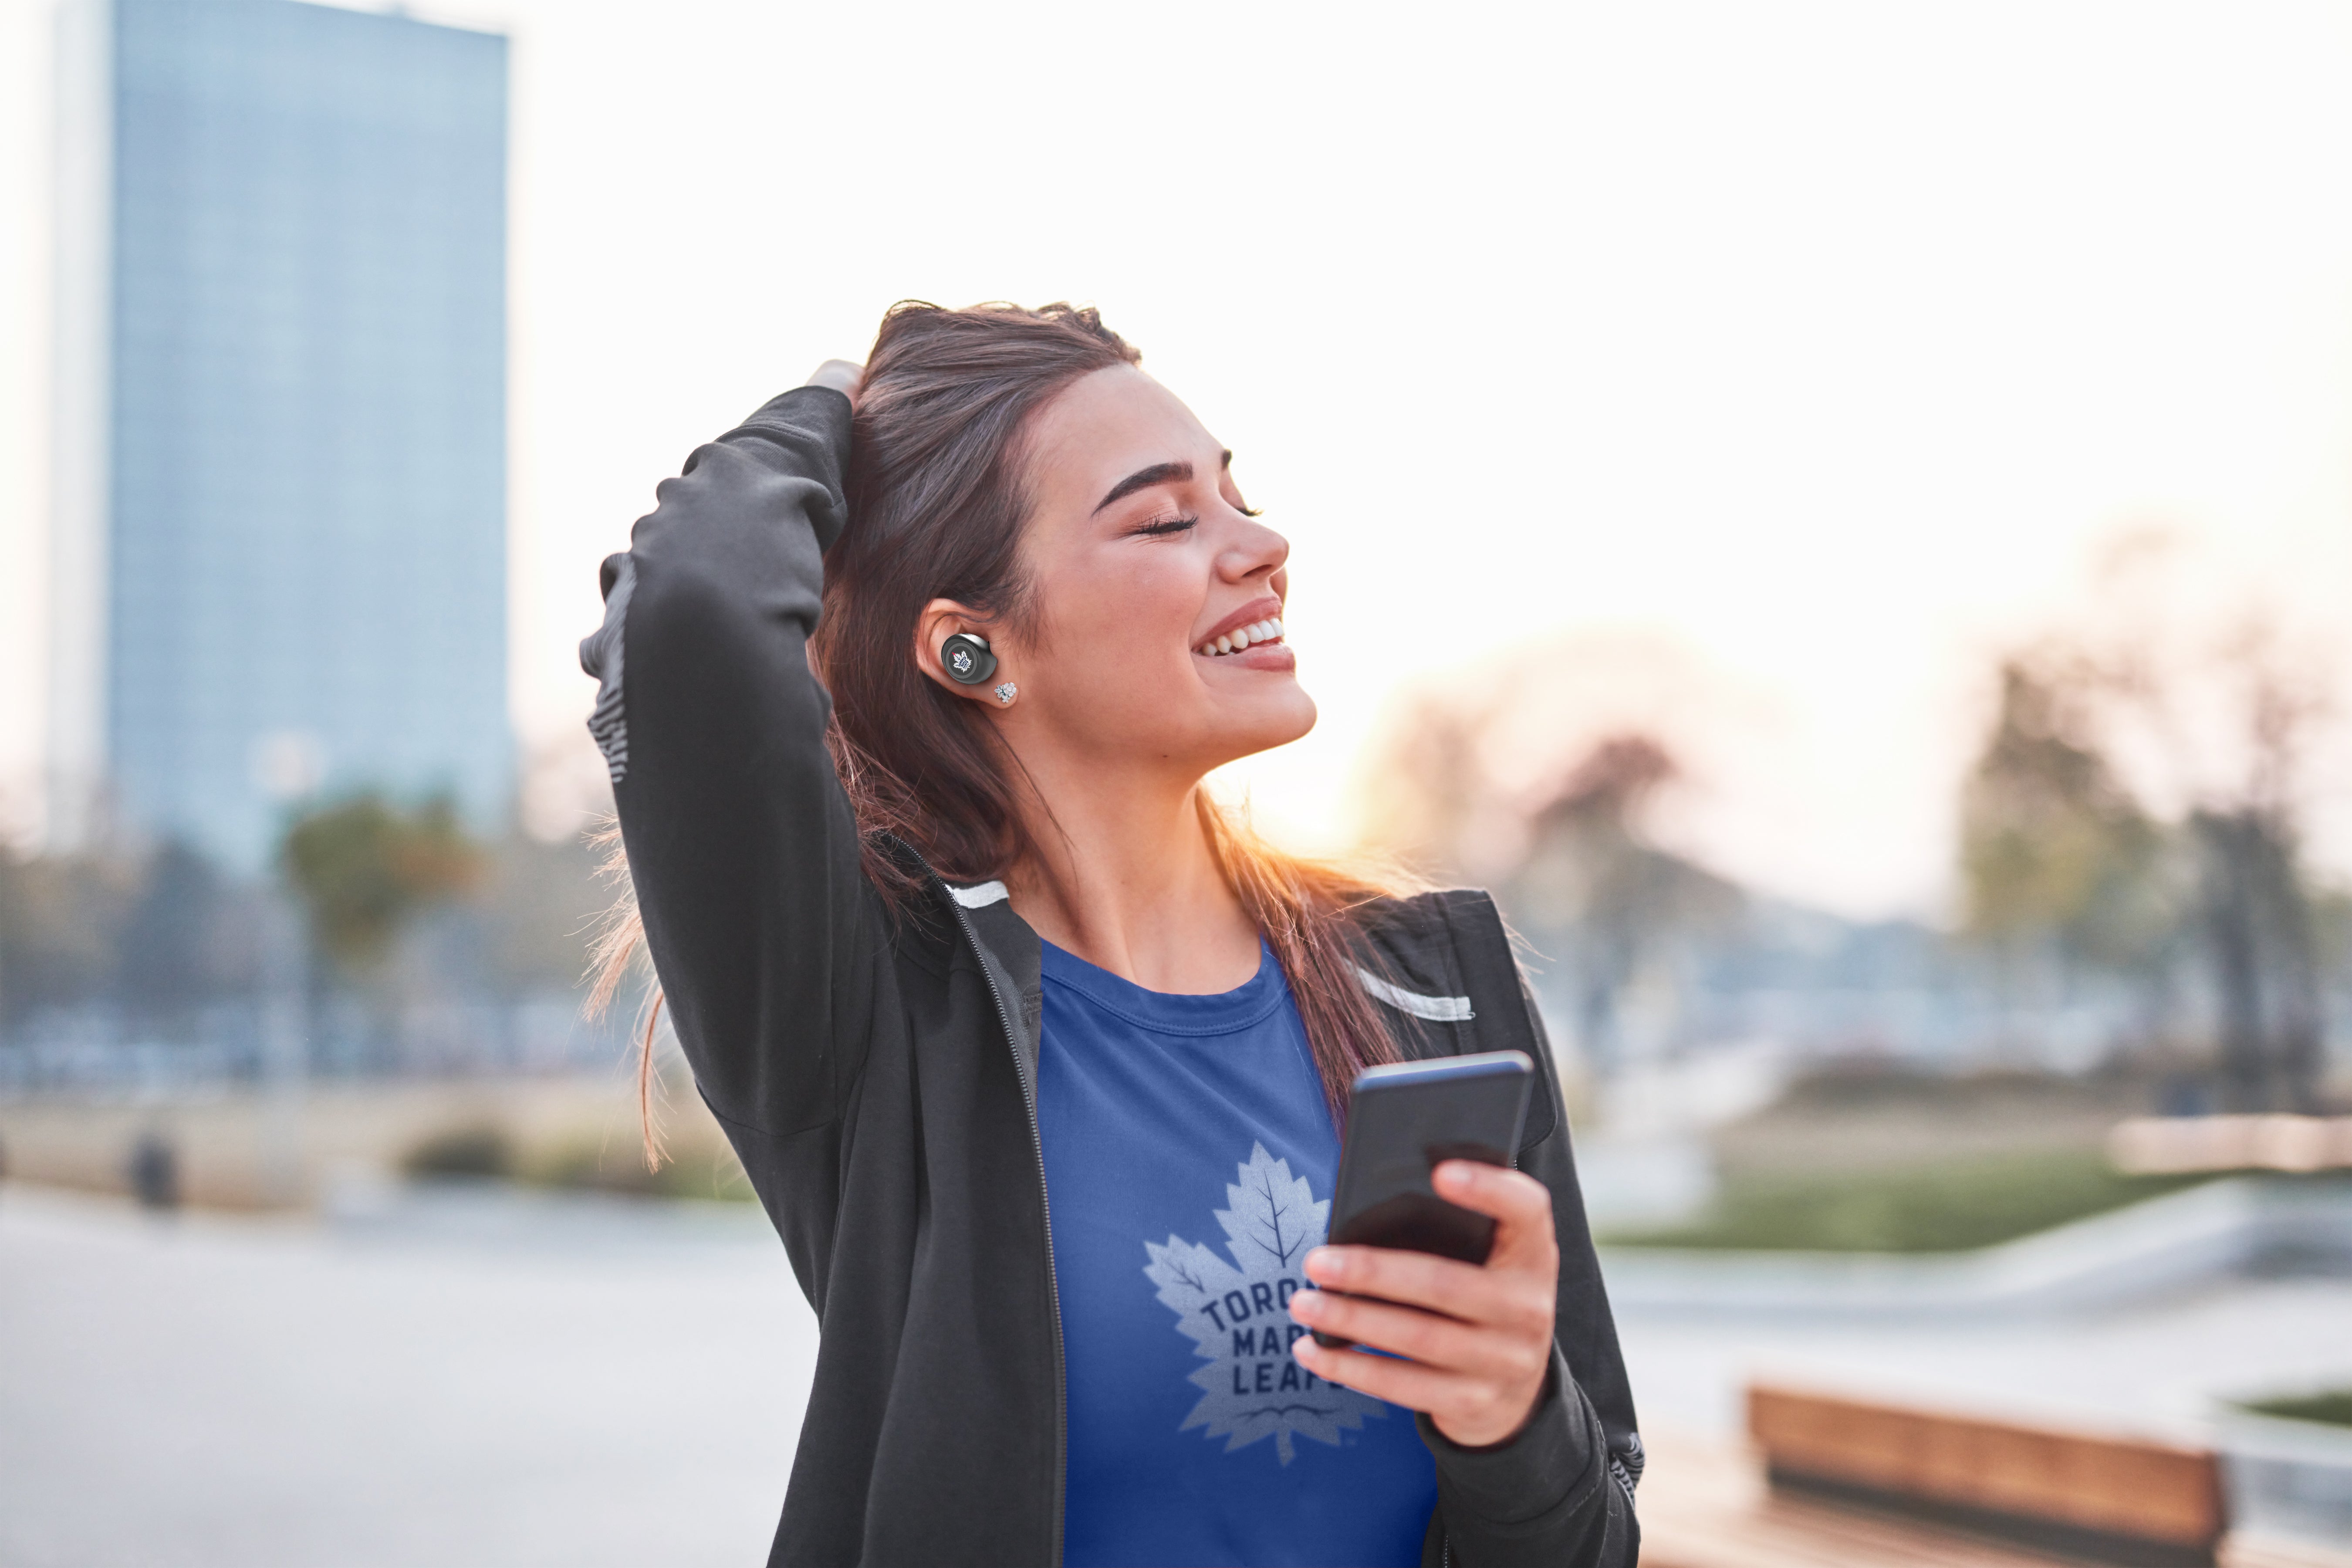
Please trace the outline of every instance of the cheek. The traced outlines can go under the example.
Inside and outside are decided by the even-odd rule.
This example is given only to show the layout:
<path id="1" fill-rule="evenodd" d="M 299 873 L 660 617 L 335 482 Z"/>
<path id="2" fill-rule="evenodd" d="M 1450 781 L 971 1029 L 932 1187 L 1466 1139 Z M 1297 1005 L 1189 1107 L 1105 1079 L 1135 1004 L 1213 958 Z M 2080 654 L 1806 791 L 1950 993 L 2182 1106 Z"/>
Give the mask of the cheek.
<path id="1" fill-rule="evenodd" d="M 1146 561 L 1110 570 L 1067 576 L 1049 584 L 1045 605 L 1051 631 L 1051 661 L 1090 686 L 1142 676 L 1164 677 L 1171 668 L 1185 668 L 1191 653 L 1186 640 L 1199 615 L 1203 595 L 1197 574 L 1175 570 L 1177 563 Z"/>

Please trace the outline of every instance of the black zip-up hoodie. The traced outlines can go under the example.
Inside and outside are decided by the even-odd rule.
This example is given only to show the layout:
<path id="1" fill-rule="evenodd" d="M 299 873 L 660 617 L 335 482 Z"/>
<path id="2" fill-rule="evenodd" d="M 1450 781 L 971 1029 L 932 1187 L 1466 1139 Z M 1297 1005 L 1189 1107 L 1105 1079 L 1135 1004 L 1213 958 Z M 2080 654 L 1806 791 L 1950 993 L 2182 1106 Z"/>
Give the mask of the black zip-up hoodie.
<path id="1" fill-rule="evenodd" d="M 601 687 L 591 727 L 605 754 L 651 953 L 699 1091 L 731 1139 L 819 1319 L 823 1339 L 772 1564 L 1060 1563 L 1066 1438 L 1061 1335 L 1035 1105 L 1040 940 L 1003 900 L 943 883 L 907 847 L 893 847 L 930 886 L 930 909 L 896 918 L 861 869 L 859 832 L 824 743 L 830 700 L 808 669 L 804 644 L 819 615 L 824 552 L 844 529 L 852 407 L 840 392 L 807 386 L 782 395 L 690 458 L 603 573 L 606 620 L 581 653 Z M 1482 893 L 1447 892 L 1382 903 L 1366 915 L 1371 988 L 1414 1056 L 1517 1047 L 1544 1068 L 1517 1163 L 1551 1190 L 1561 1255 L 1553 1377 L 1526 1428 L 1493 1448 L 1463 1449 L 1419 1420 L 1440 1481 L 1423 1561 L 1474 1568 L 1631 1568 L 1638 1551 L 1633 1497 L 1643 1455 L 1629 1392 L 1585 1220 L 1551 1057 L 1492 904 Z"/>

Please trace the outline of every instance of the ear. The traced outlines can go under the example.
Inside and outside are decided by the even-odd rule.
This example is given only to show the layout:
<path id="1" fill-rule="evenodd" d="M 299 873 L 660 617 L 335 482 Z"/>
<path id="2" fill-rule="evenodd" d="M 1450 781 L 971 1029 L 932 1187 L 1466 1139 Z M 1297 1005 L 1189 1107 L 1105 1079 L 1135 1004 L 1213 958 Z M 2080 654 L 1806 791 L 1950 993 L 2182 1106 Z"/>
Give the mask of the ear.
<path id="1" fill-rule="evenodd" d="M 944 598 L 929 601 L 918 616 L 914 653 L 919 667 L 929 679 L 950 695 L 997 707 L 991 687 L 1010 676 L 1010 651 L 998 631 L 994 617 L 984 616 L 960 602 Z M 998 658 L 998 671 L 990 682 L 970 687 L 950 679 L 941 660 L 941 646 L 959 632 L 982 638 Z"/>

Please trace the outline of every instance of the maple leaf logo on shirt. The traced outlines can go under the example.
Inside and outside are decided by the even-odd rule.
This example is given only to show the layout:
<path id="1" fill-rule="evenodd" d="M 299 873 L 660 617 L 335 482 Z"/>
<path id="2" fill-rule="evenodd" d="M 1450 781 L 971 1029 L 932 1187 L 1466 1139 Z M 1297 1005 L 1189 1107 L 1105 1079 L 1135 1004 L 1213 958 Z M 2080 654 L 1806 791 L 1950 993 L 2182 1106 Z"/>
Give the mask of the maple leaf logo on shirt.
<path id="1" fill-rule="evenodd" d="M 1254 1142 L 1251 1158 L 1238 1166 L 1239 1181 L 1225 1189 L 1229 1208 L 1215 1211 L 1233 1260 L 1171 1234 L 1165 1245 L 1145 1243 L 1150 1262 L 1143 1271 L 1205 1363 L 1188 1376 L 1204 1394 L 1178 1429 L 1204 1426 L 1203 1438 L 1226 1437 L 1227 1454 L 1272 1436 L 1284 1466 L 1295 1458 L 1294 1434 L 1337 1447 L 1342 1429 L 1360 1430 L 1365 1415 L 1385 1418 L 1387 1406 L 1365 1394 L 1331 1384 L 1301 1367 L 1289 1352 L 1292 1342 L 1306 1331 L 1286 1312 L 1289 1297 L 1308 1283 L 1298 1266 L 1304 1254 L 1325 1239 L 1329 1201 L 1315 1202 L 1307 1182 Z"/>

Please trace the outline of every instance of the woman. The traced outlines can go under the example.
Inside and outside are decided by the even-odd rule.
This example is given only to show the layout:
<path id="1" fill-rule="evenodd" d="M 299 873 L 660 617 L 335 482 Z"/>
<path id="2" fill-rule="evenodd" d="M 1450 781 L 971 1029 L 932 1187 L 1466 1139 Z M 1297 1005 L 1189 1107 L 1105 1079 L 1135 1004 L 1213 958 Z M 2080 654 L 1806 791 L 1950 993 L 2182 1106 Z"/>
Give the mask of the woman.
<path id="1" fill-rule="evenodd" d="M 1362 878 L 1278 855 L 1223 816 L 1201 785 L 1211 768 L 1305 734 L 1315 718 L 1282 630 L 1287 544 L 1246 506 L 1224 450 L 1090 310 L 900 306 L 887 313 L 865 371 L 835 361 L 692 457 L 604 572 L 606 621 L 583 646 L 637 905 L 615 955 L 643 934 L 698 1089 L 733 1142 L 821 1321 L 822 1347 L 772 1563 L 1632 1564 L 1640 1441 L 1583 1215 L 1550 1058 L 1490 901 L 1470 892 L 1394 896 Z M 1439 1191 L 1499 1222 L 1486 1266 L 1321 1242 L 1350 1082 L 1371 1062 L 1501 1047 L 1546 1064 L 1517 1170 L 1443 1165 Z M 1308 1325 L 1371 1349 L 1322 1350 Z"/>

